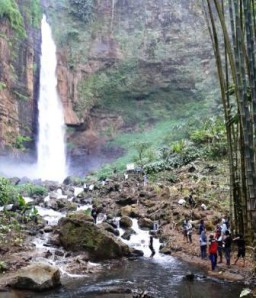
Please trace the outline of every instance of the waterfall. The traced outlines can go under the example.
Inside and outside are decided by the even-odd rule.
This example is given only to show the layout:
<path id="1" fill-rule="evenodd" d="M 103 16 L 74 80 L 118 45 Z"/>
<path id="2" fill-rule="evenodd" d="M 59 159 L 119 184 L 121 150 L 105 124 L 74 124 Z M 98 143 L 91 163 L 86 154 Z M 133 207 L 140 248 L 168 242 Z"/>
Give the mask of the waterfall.
<path id="1" fill-rule="evenodd" d="M 151 254 L 151 250 L 149 249 L 149 245 L 150 233 L 148 230 L 144 230 L 140 229 L 138 223 L 137 219 L 132 218 L 132 229 L 135 233 L 136 234 L 132 234 L 130 240 L 121 239 L 123 242 L 130 246 L 139 250 L 143 251 L 145 257 L 149 257 Z M 154 250 L 156 251 L 156 256 L 155 254 L 154 259 L 159 259 L 162 257 L 159 251 L 160 246 L 160 242 L 158 238 L 154 238 L 153 243 Z M 119 229 L 121 237 L 124 232 L 124 230 L 120 228 Z"/>
<path id="2" fill-rule="evenodd" d="M 56 51 L 56 47 L 52 36 L 51 29 L 44 15 L 43 17 L 41 27 L 42 33 L 41 56 L 40 83 L 40 89 L 38 106 L 39 112 L 38 122 L 39 126 L 37 149 L 37 167 L 38 175 L 44 180 L 51 180 L 62 181 L 66 176 L 66 170 L 65 129 L 64 114 L 61 102 L 57 92 L 57 87 L 56 68 L 57 64 Z"/>

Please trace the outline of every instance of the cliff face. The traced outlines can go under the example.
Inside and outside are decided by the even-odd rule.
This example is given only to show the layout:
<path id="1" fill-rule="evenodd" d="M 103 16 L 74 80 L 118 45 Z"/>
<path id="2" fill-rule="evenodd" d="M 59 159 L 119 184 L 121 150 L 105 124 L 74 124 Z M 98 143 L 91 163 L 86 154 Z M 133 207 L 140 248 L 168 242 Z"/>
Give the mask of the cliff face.
<path id="1" fill-rule="evenodd" d="M 37 114 L 36 101 L 38 90 L 39 80 L 40 30 L 34 28 L 31 24 L 31 15 L 27 12 L 31 1 L 27 0 L 21 0 L 16 3 L 20 6 L 14 6 L 16 13 L 15 17 L 19 16 L 22 21 L 20 28 L 13 27 L 11 16 L 7 10 L 0 18 L 0 85 L 0 148 L 2 153 L 7 149 L 19 149 L 21 145 L 21 140 L 28 136 L 32 141 L 36 134 L 37 120 Z"/>
<path id="2" fill-rule="evenodd" d="M 91 1 L 95 6 L 84 15 L 70 0 L 58 2 L 51 0 L 44 0 L 44 5 L 53 30 L 58 49 L 58 87 L 65 109 L 66 124 L 79 127 L 70 137 L 71 142 L 77 147 L 81 147 L 81 139 L 85 140 L 84 147 L 90 146 L 86 142 L 86 133 L 99 134 L 107 136 L 107 131 L 127 131 L 139 129 L 140 116 L 136 117 L 136 109 L 145 110 L 145 122 L 158 121 L 154 114 L 157 102 L 162 103 L 165 110 L 170 109 L 170 105 L 193 100 L 200 98 L 201 87 L 209 73 L 211 57 L 211 46 L 201 11 L 196 1 L 154 0 L 119 0 Z M 133 110 L 132 115 L 127 115 L 128 105 Z M 85 7 L 88 0 L 81 1 Z"/>
<path id="3" fill-rule="evenodd" d="M 211 60 L 211 47 L 204 21 L 196 0 L 167 0 L 96 0 L 92 1 L 86 0 L 77 1 L 67 0 L 58 1 L 52 0 L 41 0 L 41 4 L 51 25 L 57 45 L 58 65 L 57 70 L 59 95 L 63 103 L 66 125 L 74 127 L 68 134 L 68 141 L 77 152 L 92 151 L 105 140 L 110 138 L 119 131 L 136 131 L 165 117 L 170 118 L 172 111 L 177 104 L 182 104 L 192 100 L 199 100 L 203 85 L 208 88 L 206 80 L 210 71 L 209 64 Z M 27 37 L 18 37 L 8 17 L 4 14 L 0 19 L 1 32 L 0 40 L 0 148 L 17 147 L 16 141 L 18 136 L 29 136 L 34 140 L 37 133 L 37 105 L 40 63 L 40 24 L 36 27 L 31 24 L 37 10 L 32 6 L 40 0 L 17 0 Z M 84 6 L 94 4 L 83 11 L 76 3 L 80 3 Z"/>

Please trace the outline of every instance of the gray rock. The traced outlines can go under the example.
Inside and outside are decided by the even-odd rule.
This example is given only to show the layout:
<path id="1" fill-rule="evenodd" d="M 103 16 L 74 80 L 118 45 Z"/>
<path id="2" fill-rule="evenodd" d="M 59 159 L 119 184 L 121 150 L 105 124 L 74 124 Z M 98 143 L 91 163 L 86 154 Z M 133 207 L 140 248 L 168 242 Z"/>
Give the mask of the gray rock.
<path id="1" fill-rule="evenodd" d="M 43 291 L 55 288 L 61 285 L 60 278 L 60 272 L 58 268 L 54 266 L 48 264 L 42 263 L 35 263 L 21 269 L 15 274 L 14 278 L 10 281 L 8 285 L 13 288 L 37 291 Z"/>

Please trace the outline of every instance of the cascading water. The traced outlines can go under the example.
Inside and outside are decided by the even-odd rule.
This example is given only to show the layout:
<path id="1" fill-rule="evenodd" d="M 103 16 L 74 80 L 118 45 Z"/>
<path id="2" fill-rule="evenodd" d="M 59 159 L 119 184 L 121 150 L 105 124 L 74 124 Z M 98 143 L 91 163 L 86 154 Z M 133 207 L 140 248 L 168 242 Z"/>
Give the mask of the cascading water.
<path id="1" fill-rule="evenodd" d="M 40 85 L 40 90 L 38 106 L 39 112 L 39 116 L 38 120 L 39 126 L 39 131 L 37 149 L 38 158 L 37 159 L 37 167 L 38 175 L 43 179 L 61 181 L 66 177 L 67 165 L 66 167 L 65 133 L 65 128 L 63 108 L 57 92 L 57 87 L 56 68 L 57 64 L 55 44 L 52 37 L 51 29 L 44 15 L 43 17 L 41 27 L 42 33 L 41 56 Z"/>

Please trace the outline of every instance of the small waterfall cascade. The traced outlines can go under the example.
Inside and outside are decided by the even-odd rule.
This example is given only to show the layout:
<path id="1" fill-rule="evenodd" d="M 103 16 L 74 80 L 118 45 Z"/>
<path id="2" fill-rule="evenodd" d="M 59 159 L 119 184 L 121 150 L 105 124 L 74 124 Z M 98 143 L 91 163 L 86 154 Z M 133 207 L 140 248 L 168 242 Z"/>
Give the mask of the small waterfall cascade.
<path id="1" fill-rule="evenodd" d="M 150 257 L 151 253 L 151 251 L 149 247 L 150 235 L 150 231 L 146 230 L 143 230 L 139 228 L 137 219 L 132 218 L 132 222 L 133 222 L 131 229 L 136 233 L 131 235 L 130 240 L 126 240 L 122 239 L 122 241 L 131 247 L 143 251 L 145 257 Z M 160 243 L 158 238 L 153 238 L 153 246 L 156 253 L 153 258 L 161 258 L 161 254 L 159 253 Z M 124 229 L 119 228 L 120 234 L 121 236 L 124 232 Z"/>
<path id="2" fill-rule="evenodd" d="M 37 159 L 37 172 L 41 179 L 46 180 L 52 180 L 61 182 L 66 176 L 67 169 L 66 162 L 65 137 L 65 126 L 63 109 L 57 90 L 57 85 L 56 68 L 57 64 L 56 51 L 56 47 L 52 36 L 51 29 L 44 14 L 41 25 L 42 34 L 41 55 L 40 86 L 39 100 L 38 104 L 39 114 L 38 120 L 39 126 L 37 149 L 38 158 Z"/>

